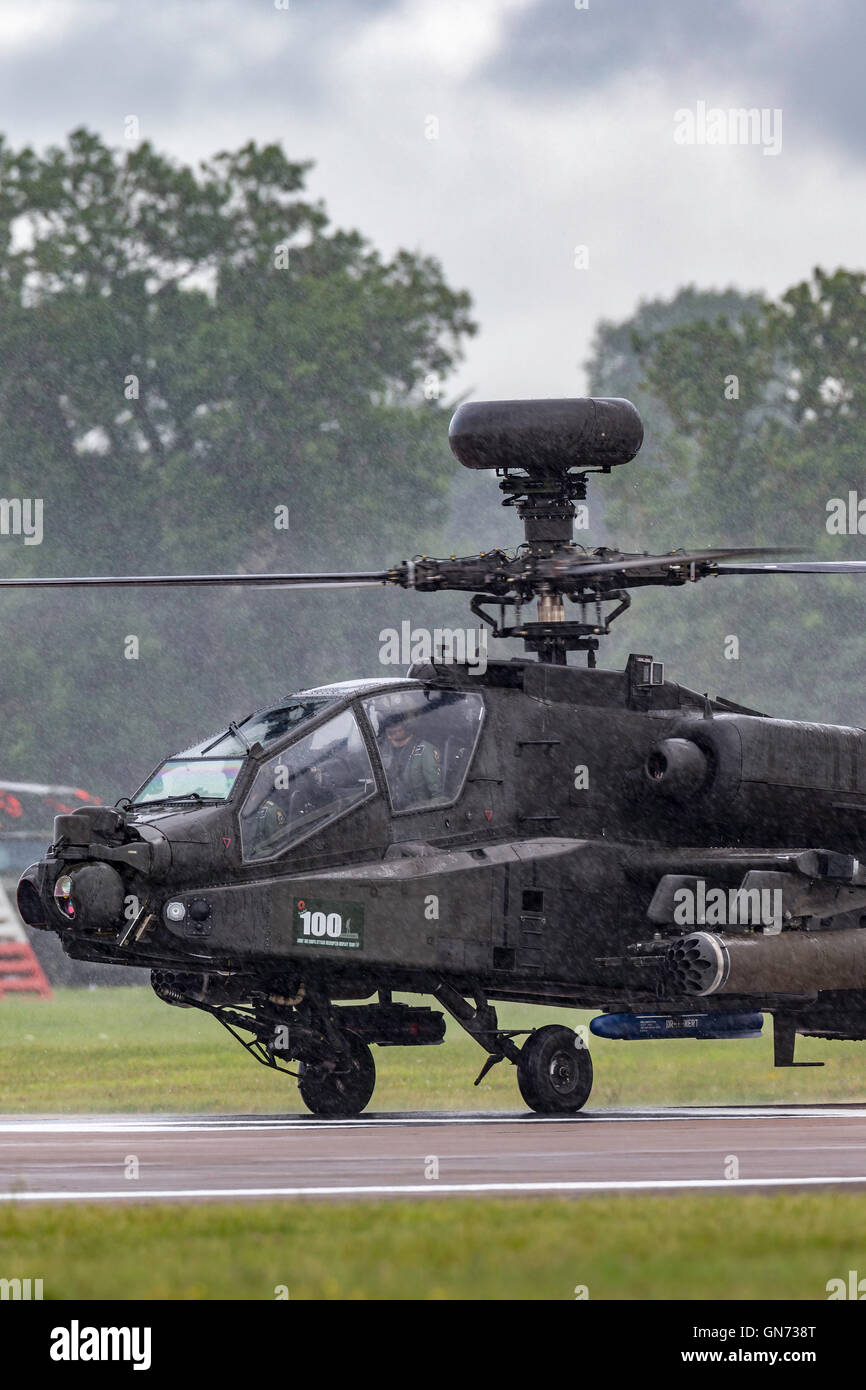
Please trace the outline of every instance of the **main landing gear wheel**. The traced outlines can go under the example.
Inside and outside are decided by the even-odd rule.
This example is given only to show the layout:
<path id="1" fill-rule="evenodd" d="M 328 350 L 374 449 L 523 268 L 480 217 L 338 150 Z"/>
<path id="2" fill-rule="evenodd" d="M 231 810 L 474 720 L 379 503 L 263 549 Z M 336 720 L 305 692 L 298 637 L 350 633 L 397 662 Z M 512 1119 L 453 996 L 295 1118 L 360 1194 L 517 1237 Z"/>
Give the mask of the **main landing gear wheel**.
<path id="1" fill-rule="evenodd" d="M 347 1118 L 360 1114 L 370 1101 L 375 1087 L 376 1071 L 371 1048 L 356 1034 L 347 1030 L 342 1034 L 348 1052 L 339 1058 L 313 1064 L 301 1063 L 299 1070 L 299 1093 L 307 1108 L 314 1114 L 322 1117 Z"/>
<path id="2" fill-rule="evenodd" d="M 593 1084 L 593 1072 L 590 1054 L 579 1035 L 569 1028 L 561 1025 L 546 1025 L 531 1034 L 521 1049 L 517 1065 L 518 1086 L 525 1103 L 539 1114 L 564 1114 L 578 1112 L 588 1099 Z"/>

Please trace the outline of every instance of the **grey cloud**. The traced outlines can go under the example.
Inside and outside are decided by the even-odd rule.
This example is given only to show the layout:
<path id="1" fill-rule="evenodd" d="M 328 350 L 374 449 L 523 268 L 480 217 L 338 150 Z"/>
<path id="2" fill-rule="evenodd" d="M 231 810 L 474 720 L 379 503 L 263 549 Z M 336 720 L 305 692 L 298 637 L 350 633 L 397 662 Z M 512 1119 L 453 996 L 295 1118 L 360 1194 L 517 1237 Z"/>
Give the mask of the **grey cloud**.
<path id="1" fill-rule="evenodd" d="M 486 65 L 483 80 L 531 100 L 583 94 L 621 77 L 651 73 L 679 80 L 684 102 L 703 98 L 713 105 L 717 93 L 736 91 L 738 104 L 783 108 L 786 141 L 826 139 L 859 156 L 866 148 L 862 54 L 866 45 L 866 9 L 861 0 L 828 0 L 812 11 L 775 9 L 755 0 L 723 4 L 668 0 L 590 0 L 590 9 L 580 11 L 560 0 L 541 0 L 512 19 L 497 55 Z"/>
<path id="2" fill-rule="evenodd" d="M 762 23 L 754 7 L 697 3 L 693 0 L 590 0 L 590 9 L 580 11 L 560 0 L 537 0 L 533 7 L 514 16 L 498 56 L 487 66 L 488 79 L 528 92 L 577 93 L 603 85 L 618 76 L 643 69 L 677 72 L 709 59 L 721 74 L 733 75 L 762 31 Z"/>
<path id="3" fill-rule="evenodd" d="M 246 112 L 261 100 L 283 100 L 287 114 L 300 107 L 310 111 L 334 99 L 331 56 L 351 49 L 353 39 L 378 13 L 393 7 L 394 0 L 364 0 L 363 7 L 341 0 L 322 5 L 313 0 L 290 0 L 289 12 L 276 10 L 271 0 L 228 0 L 204 5 L 200 0 L 152 0 L 145 7 L 112 0 L 102 5 L 83 7 L 77 27 L 36 34 L 29 43 L 0 53 L 0 89 L 3 99 L 0 127 L 15 142 L 56 140 L 74 126 L 85 124 L 121 139 L 123 116 L 135 113 L 142 121 L 142 135 L 212 113 L 233 113 L 242 131 Z M 244 25 L 254 22 L 260 27 L 267 18 L 273 25 L 273 43 L 244 59 Z M 209 55 L 219 55 L 218 68 L 210 69 Z"/>
<path id="4" fill-rule="evenodd" d="M 351 57 L 353 42 L 382 14 L 403 9 L 398 0 L 290 0 L 289 12 L 276 11 L 271 0 L 152 0 L 146 7 L 110 0 L 82 7 L 77 27 L 36 35 L 27 46 L 0 54 L 0 88 L 4 97 L 0 126 L 15 141 L 56 139 L 77 123 L 122 135 L 122 116 L 134 113 L 164 141 L 170 128 L 232 112 L 240 130 L 247 114 L 264 105 L 285 111 L 287 125 L 300 109 L 308 114 L 339 107 L 344 95 L 335 76 L 336 59 Z M 468 81 L 507 93 L 509 101 L 542 102 L 599 91 L 617 78 L 659 75 L 677 90 L 678 105 L 735 91 L 739 104 L 783 107 L 786 146 L 826 139 L 858 155 L 866 144 L 861 54 L 866 46 L 866 7 L 861 0 L 824 0 L 820 12 L 764 5 L 761 0 L 590 0 L 589 10 L 575 10 L 572 0 L 540 0 L 505 20 L 498 52 Z M 244 27 L 263 24 L 267 17 L 272 23 L 273 40 L 244 57 Z"/>

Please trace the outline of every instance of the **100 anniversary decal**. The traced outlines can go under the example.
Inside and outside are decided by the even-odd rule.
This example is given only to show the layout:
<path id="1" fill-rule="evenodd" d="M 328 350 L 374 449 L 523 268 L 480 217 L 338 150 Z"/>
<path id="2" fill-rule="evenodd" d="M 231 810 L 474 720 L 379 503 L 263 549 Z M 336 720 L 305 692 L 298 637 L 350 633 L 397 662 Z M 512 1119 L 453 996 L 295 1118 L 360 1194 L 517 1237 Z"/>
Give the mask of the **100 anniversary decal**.
<path id="1" fill-rule="evenodd" d="M 295 900 L 293 911 L 293 941 L 295 945 L 326 947 L 338 949 L 363 949 L 364 909 L 363 904 L 341 901 L 302 899 Z"/>

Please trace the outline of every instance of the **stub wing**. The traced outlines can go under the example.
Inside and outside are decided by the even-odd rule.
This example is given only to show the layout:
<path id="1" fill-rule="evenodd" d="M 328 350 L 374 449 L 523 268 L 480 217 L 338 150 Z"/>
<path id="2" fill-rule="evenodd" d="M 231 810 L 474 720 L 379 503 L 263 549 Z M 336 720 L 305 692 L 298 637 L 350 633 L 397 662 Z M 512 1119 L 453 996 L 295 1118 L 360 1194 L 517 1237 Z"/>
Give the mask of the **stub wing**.
<path id="1" fill-rule="evenodd" d="M 772 933 L 793 925 L 816 926 L 825 919 L 866 910 L 866 865 L 856 856 L 825 849 L 768 850 L 757 848 L 714 850 L 695 848 L 653 853 L 630 860 L 629 873 L 647 877 L 654 887 L 647 912 L 650 922 L 678 927 L 707 926 L 720 929 L 756 929 Z"/>

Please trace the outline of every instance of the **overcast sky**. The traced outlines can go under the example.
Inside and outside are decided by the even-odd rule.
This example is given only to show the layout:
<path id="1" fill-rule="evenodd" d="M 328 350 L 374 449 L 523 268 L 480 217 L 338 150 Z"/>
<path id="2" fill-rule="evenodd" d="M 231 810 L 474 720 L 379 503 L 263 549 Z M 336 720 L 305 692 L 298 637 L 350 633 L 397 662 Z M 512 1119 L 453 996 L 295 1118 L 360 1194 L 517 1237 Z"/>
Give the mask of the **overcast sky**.
<path id="1" fill-rule="evenodd" d="M 482 0 L 287 0 L 154 0 L 0 0 L 0 129 L 15 143 L 54 143 L 82 123 L 122 146 L 125 116 L 137 115 L 143 137 L 182 159 L 197 159 L 248 140 L 281 141 L 289 157 L 316 161 L 310 184 L 338 224 L 357 226 L 387 253 L 402 245 L 438 255 L 452 285 L 470 290 L 481 329 L 455 386 L 488 397 L 579 394 L 593 327 L 600 318 L 625 318 L 641 298 L 671 295 L 683 283 L 781 292 L 815 266 L 863 268 L 866 153 L 862 71 L 866 19 L 862 0 L 609 0 Z M 676 112 L 705 108 L 781 110 L 781 150 L 770 155 L 758 144 L 678 144 Z M 577 246 L 587 247 L 588 267 L 575 268 Z"/>

